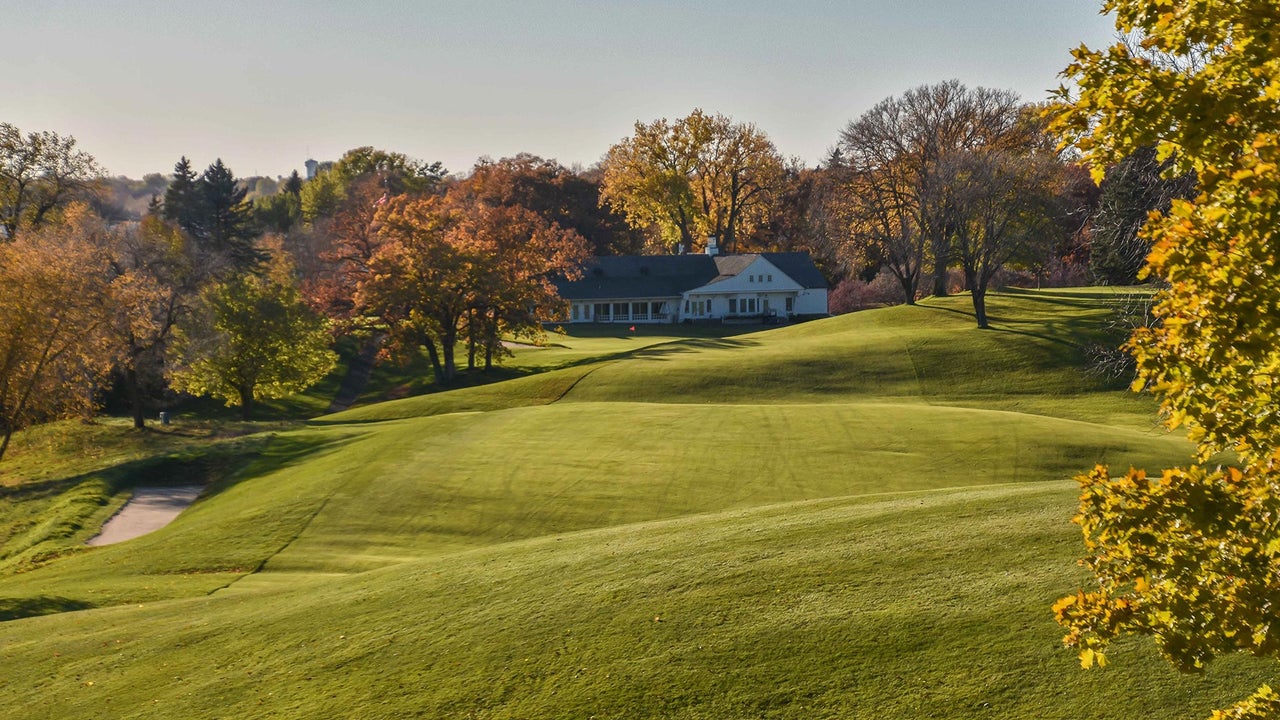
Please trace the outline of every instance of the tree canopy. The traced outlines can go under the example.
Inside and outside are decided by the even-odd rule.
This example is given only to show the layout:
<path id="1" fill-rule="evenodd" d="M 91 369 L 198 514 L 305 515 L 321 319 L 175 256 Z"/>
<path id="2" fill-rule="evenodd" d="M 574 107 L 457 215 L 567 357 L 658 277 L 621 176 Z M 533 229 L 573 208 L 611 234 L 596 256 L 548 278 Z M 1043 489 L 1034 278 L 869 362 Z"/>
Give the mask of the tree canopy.
<path id="1" fill-rule="evenodd" d="M 102 231 L 101 225 L 81 207 L 63 224 L 32 231 L 10 243 L 0 244 L 0 458 L 4 453 L 14 432 L 30 425 L 61 417 L 91 413 L 93 381 L 104 376 L 113 361 L 113 348 L 106 338 L 107 319 L 102 312 L 107 297 L 104 260 L 89 236 Z"/>
<path id="2" fill-rule="evenodd" d="M 1139 234 L 1151 211 L 1168 213 L 1174 198 L 1188 199 L 1193 197 L 1196 183 L 1194 172 L 1189 172 L 1174 178 L 1166 178 L 1162 176 L 1172 161 L 1157 162 L 1154 146 L 1144 146 L 1109 168 L 1102 183 L 1098 209 L 1093 219 L 1090 249 L 1090 272 L 1095 282 L 1111 285 L 1130 285 L 1137 282 L 1151 247 L 1148 239 Z"/>
<path id="3" fill-rule="evenodd" d="M 615 211 L 611 205 L 601 202 L 601 186 L 593 178 L 565 167 L 556 161 L 522 153 L 514 157 L 493 160 L 485 158 L 477 162 L 470 176 L 459 182 L 459 186 L 478 201 L 491 206 L 523 207 L 564 228 L 574 230 L 588 242 L 596 255 L 637 254 L 643 247 L 643 238 L 640 232 L 628 225 L 625 217 Z"/>
<path id="4" fill-rule="evenodd" d="M 314 385 L 334 367 L 337 356 L 329 349 L 330 341 L 325 320 L 308 308 L 295 287 L 290 264 L 282 254 L 277 253 L 268 272 L 239 274 L 204 287 L 200 304 L 180 322 L 171 350 L 174 359 L 173 384 L 177 389 L 199 395 L 210 395 L 239 406 L 245 420 L 249 419 L 256 400 L 284 397 Z"/>
<path id="5" fill-rule="evenodd" d="M 136 429 L 145 427 L 145 411 L 168 386 L 164 381 L 165 353 L 177 323 L 189 312 L 196 299 L 201 279 L 188 236 L 153 214 L 145 218 L 136 226 L 116 227 L 102 234 L 101 249 L 109 266 L 107 293 L 108 335 L 116 353 L 115 369 Z"/>
<path id="6" fill-rule="evenodd" d="M 931 264 L 935 294 L 946 294 L 946 271 L 951 263 L 957 206 L 948 183 L 958 180 L 956 173 L 980 153 L 1017 153 L 1035 146 L 1035 128 L 1026 122 L 1023 105 L 1012 91 L 974 88 L 955 80 L 914 88 L 898 96 L 885 99 L 843 129 L 830 168 L 836 177 L 838 213 L 842 216 L 848 248 L 857 257 L 854 264 L 882 263 L 898 280 L 907 303 L 914 303 L 921 277 Z"/>
<path id="7" fill-rule="evenodd" d="M 254 242 L 258 234 L 252 214 L 252 205 L 245 200 L 247 189 L 241 186 L 230 169 L 219 158 L 197 177 L 187 158 L 183 156 L 175 166 L 172 182 L 166 190 L 163 207 L 163 216 L 186 232 L 194 241 L 196 250 L 202 255 L 202 263 L 215 275 L 246 270 L 265 260 L 265 254 L 256 247 Z"/>
<path id="8" fill-rule="evenodd" d="M 500 332 L 519 334 L 540 332 L 540 322 L 557 318 L 563 306 L 551 283 L 553 273 L 572 275 L 586 255 L 586 244 L 576 232 L 566 230 L 525 208 L 482 204 L 462 191 L 443 196 L 401 196 L 390 200 L 378 211 L 380 245 L 367 262 L 368 271 L 358 284 L 354 305 L 378 320 L 388 333 L 385 354 L 406 359 L 421 348 L 427 352 L 439 384 L 450 384 L 457 375 L 455 348 L 462 332 L 468 333 L 471 346 L 484 346 L 487 359 L 500 350 Z"/>
<path id="9" fill-rule="evenodd" d="M 665 119 L 635 124 L 634 134 L 611 147 L 604 161 L 603 199 L 622 212 L 634 227 L 650 229 L 659 243 L 669 249 L 681 244 L 691 251 L 707 236 L 714 236 L 728 251 L 737 251 L 739 240 L 747 238 L 756 227 L 767 219 L 773 193 L 778 189 L 783 173 L 783 161 L 770 139 L 752 123 L 735 123 L 730 117 L 695 109 L 690 115 L 672 122 Z"/>
<path id="10" fill-rule="evenodd" d="M 39 228 L 57 211 L 89 187 L 101 172 L 92 156 L 76 147 L 76 138 L 46 131 L 24 133 L 10 123 L 0 123 L 0 227 L 9 241 L 15 240 L 25 230 Z"/>
<path id="11" fill-rule="evenodd" d="M 1085 153 L 1100 180 L 1107 166 L 1150 145 L 1159 161 L 1170 161 L 1167 176 L 1195 171 L 1201 185 L 1193 200 L 1175 200 L 1167 217 L 1152 219 L 1142 233 L 1153 243 L 1148 270 L 1169 283 L 1155 308 L 1158 325 L 1138 331 L 1129 344 L 1139 365 L 1136 385 L 1159 394 L 1169 428 L 1184 427 L 1198 448 L 1192 465 L 1151 475 L 1137 469 L 1115 477 L 1103 466 L 1083 478 L 1079 517 L 1096 586 L 1062 599 L 1054 608 L 1084 666 L 1103 662 L 1108 641 L 1130 632 L 1152 636 L 1163 655 L 1183 670 L 1199 670 L 1215 655 L 1236 650 L 1276 656 L 1280 645 L 1280 435 L 1276 398 L 1280 353 L 1280 39 L 1280 6 L 1272 0 L 1153 2 L 1149 0 L 1107 0 L 1104 9 L 1115 14 L 1118 30 L 1134 39 L 1100 51 L 1080 47 L 1065 74 L 1077 89 L 1064 89 L 1052 125 Z M 1274 717 L 1280 715 L 1280 696 L 1265 685 L 1256 695 L 1217 717 Z M 1238 467 L 1223 468 L 1210 461 L 1216 453 L 1230 450 L 1239 460 Z"/>

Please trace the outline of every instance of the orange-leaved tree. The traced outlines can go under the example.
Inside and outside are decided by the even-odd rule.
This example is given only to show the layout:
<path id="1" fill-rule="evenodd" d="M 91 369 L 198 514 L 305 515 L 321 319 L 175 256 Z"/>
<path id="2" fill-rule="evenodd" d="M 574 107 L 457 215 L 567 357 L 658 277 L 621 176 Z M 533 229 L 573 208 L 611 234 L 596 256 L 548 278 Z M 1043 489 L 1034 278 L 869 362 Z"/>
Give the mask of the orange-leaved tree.
<path id="1" fill-rule="evenodd" d="M 105 259 L 89 236 L 102 229 L 82 206 L 72 206 L 64 223 L 27 232 L 10 243 L 0 243 L 0 458 L 8 448 L 12 434 L 32 424 L 66 416 L 86 414 L 92 410 L 94 389 L 113 363 L 113 346 L 108 340 L 107 321 L 102 311 L 107 297 Z"/>
<path id="2" fill-rule="evenodd" d="M 423 348 L 431 361 L 437 384 L 449 384 L 458 374 L 455 349 L 465 331 L 472 347 L 484 346 L 488 363 L 500 349 L 498 339 L 504 331 L 515 335 L 540 332 L 540 323 L 560 317 L 562 308 L 551 281 L 555 274 L 572 275 L 586 255 L 586 244 L 576 232 L 565 230 L 525 208 L 486 205 L 463 193 L 451 193 L 447 196 L 399 197 L 389 200 L 377 217 L 383 242 L 368 263 L 369 270 L 355 296 L 355 305 L 382 324 L 388 339 L 384 354 L 405 359 Z"/>
<path id="3" fill-rule="evenodd" d="M 539 339 L 542 335 L 542 323 L 564 317 L 566 306 L 552 281 L 557 275 L 574 277 L 588 253 L 586 241 L 575 231 L 565 229 L 524 207 L 470 204 L 450 233 L 451 241 L 482 259 L 476 265 L 475 287 L 466 327 L 469 350 L 469 365 L 474 366 L 477 346 L 483 348 L 485 370 L 490 369 L 494 358 L 508 353 L 500 341 L 503 334 L 526 339 Z"/>

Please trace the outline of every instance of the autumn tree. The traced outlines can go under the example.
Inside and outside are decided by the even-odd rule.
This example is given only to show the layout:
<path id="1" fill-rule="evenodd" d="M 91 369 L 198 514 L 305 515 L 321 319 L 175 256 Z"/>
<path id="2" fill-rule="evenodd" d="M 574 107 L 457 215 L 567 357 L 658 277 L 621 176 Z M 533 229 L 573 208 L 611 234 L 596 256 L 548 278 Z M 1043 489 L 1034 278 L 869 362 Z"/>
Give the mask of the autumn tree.
<path id="1" fill-rule="evenodd" d="M 623 213 L 634 227 L 650 229 L 666 249 L 679 245 L 691 250 L 706 236 L 715 236 L 720 244 L 731 253 L 737 250 L 739 238 L 748 238 L 756 226 L 765 221 L 784 168 L 781 157 L 768 137 L 751 123 L 735 123 L 730 117 L 695 110 L 689 116 L 673 121 L 662 119 L 647 124 L 636 122 L 633 135 L 612 146 L 605 157 L 602 199 Z"/>
<path id="2" fill-rule="evenodd" d="M 370 146 L 363 146 L 346 151 L 329 171 L 345 185 L 360 177 L 376 176 L 382 181 L 384 189 L 391 195 L 407 193 L 427 194 L 437 192 L 448 173 L 440 161 L 429 162 L 412 158 L 402 153 L 378 149 Z"/>
<path id="3" fill-rule="evenodd" d="M 305 287 L 311 305 L 339 324 L 344 331 L 359 328 L 362 314 L 356 304 L 355 298 L 359 285 L 368 274 L 370 262 L 383 243 L 376 219 L 378 211 L 390 200 L 382 179 L 375 175 L 364 175 L 354 179 L 345 186 L 343 198 L 336 204 L 330 216 L 319 221 L 312 232 L 323 236 L 316 255 L 320 263 L 307 277 Z"/>
<path id="4" fill-rule="evenodd" d="M 87 236 L 97 231 L 87 213 L 73 208 L 66 223 L 29 231 L 12 242 L 0 245 L 0 458 L 5 453 L 13 433 L 35 423 L 91 412 L 93 405 L 93 390 L 111 366 L 111 345 L 106 341 L 104 307 L 106 295 L 103 259 Z"/>
<path id="5" fill-rule="evenodd" d="M 940 194 L 941 166 L 952 156 L 981 149 L 1001 150 L 1025 144 L 1028 128 L 1018 96 L 1010 91 L 968 87 L 953 79 L 939 84 L 916 87 L 900 96 L 885 99 L 843 129 L 837 146 L 840 163 L 834 166 L 843 176 L 848 241 L 854 252 L 880 260 L 901 283 L 907 303 L 913 302 L 921 274 L 927 268 L 932 270 L 935 295 L 946 295 L 946 272 L 951 263 L 952 230 L 947 212 L 929 199 Z"/>
<path id="6" fill-rule="evenodd" d="M 368 332 L 354 303 L 357 282 L 367 270 L 367 264 L 382 240 L 375 230 L 374 218 L 379 208 L 391 198 L 404 194 L 427 195 L 441 191 L 446 174 L 442 165 L 413 159 L 403 154 L 365 146 L 350 150 L 330 167 L 300 187 L 299 196 L 305 228 L 290 235 L 289 241 L 299 262 L 306 297 L 313 306 L 337 322 L 336 331 Z"/>
<path id="7" fill-rule="evenodd" d="M 952 154 L 938 168 L 937 196 L 929 200 L 932 214 L 948 229 L 949 251 L 961 268 L 970 293 L 978 328 L 989 328 L 985 300 L 990 284 L 998 272 L 1017 259 L 1029 264 L 1052 250 L 1059 228 L 1058 188 L 1064 168 L 1051 153 L 998 149 L 984 149 Z"/>
<path id="8" fill-rule="evenodd" d="M 921 229 L 917 203 L 911 183 L 911 174 L 906 160 L 886 158 L 882 161 L 868 163 L 861 159 L 851 162 L 836 154 L 829 168 L 839 179 L 828 200 L 836 218 L 840 252 L 845 264 L 852 267 L 881 266 L 897 280 L 905 303 L 914 305 L 929 249 L 928 238 Z"/>
<path id="9" fill-rule="evenodd" d="M 240 274 L 209 284 L 201 294 L 201 302 L 177 327 L 171 350 L 173 364 L 172 379 L 175 389 L 197 395 L 212 396 L 225 401 L 228 406 L 238 405 L 244 420 L 250 419 L 256 400 L 285 397 L 310 387 L 332 370 L 336 362 L 325 320 L 304 304 L 294 281 L 291 267 L 283 253 L 277 252 L 266 272 Z"/>
<path id="10" fill-rule="evenodd" d="M 586 242 L 575 230 L 562 228 L 524 207 L 468 203 L 450 234 L 450 240 L 477 258 L 472 299 L 465 326 L 469 351 L 469 366 L 474 367 L 477 348 L 483 349 L 485 370 L 490 369 L 496 357 L 506 352 L 500 341 L 503 334 L 530 339 L 542 337 L 542 323 L 563 317 L 566 307 L 552 281 L 557 276 L 573 276 L 588 254 Z"/>
<path id="11" fill-rule="evenodd" d="M 195 302 L 201 277 L 186 234 L 156 216 L 147 216 L 136 226 L 118 227 L 103 234 L 102 250 L 108 264 L 108 284 L 103 308 L 108 320 L 108 337 L 115 351 L 114 367 L 130 410 L 134 428 L 145 428 L 145 412 L 155 396 L 167 388 L 164 376 L 166 350 L 178 323 Z"/>
<path id="12" fill-rule="evenodd" d="M 449 231 L 458 219 L 438 195 L 414 198 L 402 196 L 391 200 L 380 214 L 380 232 L 386 241 L 368 264 L 368 275 L 359 286 L 355 302 L 384 326 L 388 341 L 383 350 L 384 355 L 406 359 L 421 348 L 427 351 L 438 385 L 452 382 L 457 370 L 454 356 L 462 321 L 471 305 L 474 276 L 470 258 L 465 250 L 450 242 Z"/>
<path id="13" fill-rule="evenodd" d="M 1200 185 L 1194 199 L 1173 201 L 1168 216 L 1150 219 L 1142 234 L 1152 245 L 1147 270 L 1169 283 L 1158 297 L 1156 326 L 1138 330 L 1129 343 L 1139 367 L 1136 386 L 1156 392 L 1170 428 L 1185 427 L 1198 450 L 1190 465 L 1150 475 L 1138 469 L 1114 475 L 1104 466 L 1081 478 L 1080 523 L 1093 579 L 1091 587 L 1060 600 L 1054 608 L 1084 666 L 1103 663 L 1108 641 L 1126 634 L 1150 635 L 1163 655 L 1181 670 L 1200 671 L 1215 655 L 1238 651 L 1276 657 L 1280 650 L 1280 423 L 1276 422 L 1277 370 L 1280 366 L 1280 107 L 1280 59 L 1275 28 L 1280 27 L 1280 6 L 1271 0 L 1155 2 L 1139 0 L 1107 0 L 1103 9 L 1114 14 L 1119 31 L 1140 39 L 1101 50 L 1080 47 L 1065 74 L 1078 90 L 1065 90 L 1053 126 L 1092 160 L 1097 180 L 1107 166 L 1151 145 L 1158 161 L 1172 160 L 1166 178 L 1195 171 Z M 1267 687 L 1214 718 L 1280 717 L 1280 694 Z M 1231 450 L 1239 464 L 1226 469 L 1212 462 L 1216 452 Z M 1201 62 L 1176 62 L 1192 54 Z"/>
<path id="14" fill-rule="evenodd" d="M 101 173 L 93 157 L 76 147 L 76 138 L 47 131 L 24 133 L 10 123 L 0 123 L 0 227 L 4 232 L 4 239 L 15 241 L 23 231 L 37 229 L 47 223 L 57 211 L 86 192 Z"/>
<path id="15" fill-rule="evenodd" d="M 865 266 L 847 268 L 842 266 L 836 228 L 839 219 L 834 211 L 832 184 L 833 174 L 828 166 L 810 168 L 797 161 L 786 163 L 767 221 L 758 227 L 748 243 L 751 247 L 777 252 L 805 251 L 809 253 L 818 267 L 829 278 L 863 270 Z"/>
<path id="16" fill-rule="evenodd" d="M 489 206 L 522 207 L 563 228 L 574 230 L 586 240 L 596 255 L 636 254 L 643 248 L 643 238 L 640 232 L 627 224 L 626 218 L 618 213 L 607 203 L 601 203 L 601 190 L 598 173 L 576 172 L 554 161 L 524 153 L 499 160 L 480 159 L 468 177 L 459 181 L 457 188 Z"/>
<path id="17" fill-rule="evenodd" d="M 556 318 L 563 307 L 551 282 L 553 274 L 572 274 L 586 256 L 586 244 L 575 232 L 558 227 L 525 208 L 486 205 L 461 191 L 448 196 L 398 197 L 388 201 L 377 216 L 382 243 L 368 263 L 368 272 L 359 285 L 355 301 L 362 310 L 380 321 L 387 334 L 386 355 L 407 358 L 423 348 L 431 361 L 437 384 L 448 385 L 458 373 L 455 349 L 461 339 L 468 337 L 471 346 L 485 349 L 487 364 L 501 351 L 497 343 L 502 332 L 520 334 L 540 331 L 539 322 Z"/>

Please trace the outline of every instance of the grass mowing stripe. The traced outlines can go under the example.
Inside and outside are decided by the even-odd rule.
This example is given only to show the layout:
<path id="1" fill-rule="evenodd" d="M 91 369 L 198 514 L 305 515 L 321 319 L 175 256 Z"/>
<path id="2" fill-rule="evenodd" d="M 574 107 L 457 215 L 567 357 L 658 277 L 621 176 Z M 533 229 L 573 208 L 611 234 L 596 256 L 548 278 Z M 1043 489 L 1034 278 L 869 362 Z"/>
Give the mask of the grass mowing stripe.
<path id="1" fill-rule="evenodd" d="M 1079 581 L 1076 532 L 1067 519 L 1073 503 L 1071 483 L 1048 483 L 796 503 L 528 540 L 273 593 L 230 595 L 80 613 L 74 626 L 43 617 L 0 625 L 0 647 L 13 672 L 0 711 L 36 708 L 35 717 L 98 717 L 106 708 L 119 717 L 182 718 L 215 708 L 225 716 L 520 717 L 681 718 L 940 717 L 1052 718 L 1197 717 L 1260 681 L 1272 663 L 1232 659 L 1203 678 L 1179 678 L 1147 650 L 1123 643 L 1106 673 L 1083 673 L 1061 645 L 1046 606 L 1061 588 Z"/>

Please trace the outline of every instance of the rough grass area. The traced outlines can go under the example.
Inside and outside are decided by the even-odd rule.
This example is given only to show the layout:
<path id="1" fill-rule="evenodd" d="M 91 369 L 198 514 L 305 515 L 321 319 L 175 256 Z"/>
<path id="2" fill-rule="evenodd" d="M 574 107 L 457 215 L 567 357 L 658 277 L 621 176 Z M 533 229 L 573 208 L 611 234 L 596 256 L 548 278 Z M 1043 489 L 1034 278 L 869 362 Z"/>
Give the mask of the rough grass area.
<path id="1" fill-rule="evenodd" d="M 38 474 L 31 454 L 11 484 L 12 508 L 0 509 L 0 564 L 54 523 L 53 554 L 0 578 L 0 617 L 21 618 L 0 624 L 0 656 L 9 670 L 0 716 L 101 717 L 759 718 L 1047 718 L 1198 717 L 1251 691 L 1275 664 L 1232 658 L 1201 679 L 1178 677 L 1140 641 L 1120 647 L 1107 671 L 1084 673 L 1061 643 L 1048 606 L 1082 582 L 1071 476 L 1098 462 L 1155 467 L 1184 460 L 1190 445 L 1156 429 L 1153 403 L 1082 371 L 1082 344 L 1097 338 L 1114 291 L 1015 292 L 991 297 L 992 331 L 976 330 L 964 296 L 745 334 L 662 335 L 673 328 L 576 328 L 542 348 L 517 348 L 510 380 L 355 408 L 262 437 L 176 440 L 106 434 L 118 447 Z M 168 527 L 126 543 L 87 550 L 75 545 L 153 456 L 200 458 L 220 447 L 208 493 Z"/>

